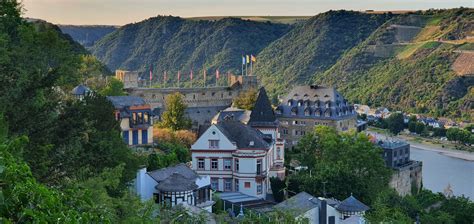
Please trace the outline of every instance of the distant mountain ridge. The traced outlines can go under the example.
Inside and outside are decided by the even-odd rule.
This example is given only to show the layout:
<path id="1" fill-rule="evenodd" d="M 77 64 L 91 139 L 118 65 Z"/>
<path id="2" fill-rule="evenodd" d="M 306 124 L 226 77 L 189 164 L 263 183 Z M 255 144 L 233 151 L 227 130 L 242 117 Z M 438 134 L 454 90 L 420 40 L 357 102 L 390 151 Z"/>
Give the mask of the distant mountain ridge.
<path id="1" fill-rule="evenodd" d="M 159 16 L 137 23 L 125 25 L 97 42 L 90 50 L 93 54 L 108 65 L 110 69 L 124 69 L 135 70 L 145 74 L 151 67 L 156 74 L 161 74 L 165 71 L 175 73 L 179 70 L 188 72 L 192 69 L 196 72 L 206 68 L 209 72 L 219 68 L 222 72 L 228 72 L 240 73 L 241 58 L 242 54 L 257 54 L 270 43 L 282 36 L 290 29 L 290 25 L 249 21 L 233 18 L 229 18 L 213 21 L 198 20 L 198 21 L 168 16 Z"/>
<path id="2" fill-rule="evenodd" d="M 179 70 L 187 72 L 192 68 L 196 72 L 200 72 L 204 67 L 209 72 L 219 69 L 224 72 L 240 73 L 241 63 L 240 55 L 253 54 L 257 56 L 254 72 L 260 79 L 271 97 L 275 100 L 276 96 L 284 94 L 295 85 L 312 83 L 336 86 L 349 100 L 374 106 L 386 106 L 392 109 L 443 116 L 458 117 L 469 119 L 473 118 L 474 94 L 473 82 L 474 68 L 474 26 L 473 9 L 461 8 L 460 9 L 420 11 L 395 14 L 389 13 L 373 13 L 346 11 L 329 11 L 290 25 L 251 21 L 234 18 L 196 18 L 184 19 L 176 17 L 157 17 L 124 26 L 101 39 L 90 49 L 92 53 L 105 63 L 113 70 L 118 68 L 138 71 L 145 75 L 152 66 L 154 73 L 161 75 L 165 70 L 174 74 Z"/>
<path id="3" fill-rule="evenodd" d="M 95 43 L 97 41 L 105 36 L 110 33 L 116 30 L 119 26 L 94 25 L 57 25 L 63 33 L 70 35 L 73 39 L 82 45 L 87 48 L 92 47 Z"/>

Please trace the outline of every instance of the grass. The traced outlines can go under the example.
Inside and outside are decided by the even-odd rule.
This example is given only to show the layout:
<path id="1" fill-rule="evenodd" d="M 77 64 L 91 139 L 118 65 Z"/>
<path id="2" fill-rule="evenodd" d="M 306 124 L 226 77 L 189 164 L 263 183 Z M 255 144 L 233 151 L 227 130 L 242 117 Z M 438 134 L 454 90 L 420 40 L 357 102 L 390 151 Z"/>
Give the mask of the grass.
<path id="1" fill-rule="evenodd" d="M 441 43 L 436 41 L 430 41 L 425 43 L 419 48 L 422 49 L 428 49 L 437 48 L 440 44 L 441 46 Z"/>
<path id="2" fill-rule="evenodd" d="M 465 43 L 463 44 L 456 49 L 460 50 L 474 50 L 474 43 Z"/>
<path id="3" fill-rule="evenodd" d="M 405 47 L 397 56 L 398 59 L 404 59 L 408 58 L 418 50 L 424 43 L 413 43 L 415 44 L 410 44 Z"/>

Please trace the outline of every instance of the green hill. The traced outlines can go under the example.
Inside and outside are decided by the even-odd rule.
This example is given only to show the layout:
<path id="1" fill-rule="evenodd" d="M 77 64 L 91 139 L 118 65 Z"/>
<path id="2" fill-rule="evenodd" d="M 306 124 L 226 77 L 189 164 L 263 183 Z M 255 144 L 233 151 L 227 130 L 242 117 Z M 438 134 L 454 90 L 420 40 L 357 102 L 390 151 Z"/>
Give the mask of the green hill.
<path id="1" fill-rule="evenodd" d="M 85 26 L 69 25 L 57 25 L 63 33 L 70 35 L 75 41 L 86 47 L 91 47 L 96 42 L 108 34 L 116 30 L 119 27 L 113 26 L 92 26 L 83 25 Z"/>
<path id="2" fill-rule="evenodd" d="M 436 116 L 464 117 L 466 119 L 473 119 L 473 101 L 474 71 L 468 71 L 474 60 L 474 54 L 458 52 L 459 49 L 469 48 L 471 39 L 466 38 L 473 35 L 474 29 L 474 15 L 472 9 L 458 9 L 460 10 L 436 11 L 403 15 L 394 18 L 382 26 L 363 42 L 349 51 L 333 66 L 322 74 L 314 74 L 313 81 L 335 86 L 352 101 L 377 106 L 384 106 L 405 111 L 421 113 L 429 113 Z M 463 69 L 462 74 L 455 71 L 453 66 L 455 62 Z"/>
<path id="3" fill-rule="evenodd" d="M 293 85 L 299 83 L 307 83 L 315 73 L 321 73 L 337 62 L 342 54 L 364 40 L 383 23 L 392 17 L 392 15 L 386 14 L 373 15 L 364 13 L 345 11 L 330 11 L 325 13 L 320 14 L 297 26 L 281 38 L 271 44 L 258 55 L 258 63 L 256 64 L 255 73 L 259 75 L 263 83 L 267 88 L 271 94 L 283 94 Z"/>
<path id="4" fill-rule="evenodd" d="M 170 16 L 166 17 L 160 16 L 137 23 L 124 26 L 99 41 L 91 48 L 91 52 L 107 65 L 111 70 L 120 69 L 136 70 L 145 74 L 152 65 L 156 74 L 162 74 L 164 70 L 174 74 L 179 70 L 188 72 L 192 68 L 196 71 L 205 68 L 209 71 L 219 69 L 223 72 L 229 71 L 240 74 L 241 60 L 241 54 L 257 54 L 270 43 L 285 34 L 289 29 L 289 25 L 250 21 L 233 18 L 229 18 L 213 21 L 184 19 Z"/>

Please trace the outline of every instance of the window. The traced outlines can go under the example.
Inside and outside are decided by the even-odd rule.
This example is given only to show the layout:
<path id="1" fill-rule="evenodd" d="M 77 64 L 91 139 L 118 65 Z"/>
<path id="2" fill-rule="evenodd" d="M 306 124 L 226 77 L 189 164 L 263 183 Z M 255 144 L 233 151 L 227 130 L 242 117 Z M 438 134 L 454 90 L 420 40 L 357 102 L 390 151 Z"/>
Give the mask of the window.
<path id="1" fill-rule="evenodd" d="M 298 125 L 298 121 L 296 120 L 294 120 L 293 123 L 293 125 Z"/>
<path id="2" fill-rule="evenodd" d="M 235 165 L 234 169 L 236 169 L 233 171 L 238 172 L 239 170 L 239 159 L 235 159 L 234 161 Z"/>
<path id="3" fill-rule="evenodd" d="M 217 170 L 218 168 L 218 159 L 211 159 L 211 170 Z"/>
<path id="4" fill-rule="evenodd" d="M 288 129 L 283 129 L 283 134 L 288 134 Z"/>
<path id="5" fill-rule="evenodd" d="M 277 149 L 277 160 L 280 160 L 281 158 L 281 149 L 279 146 Z"/>
<path id="6" fill-rule="evenodd" d="M 232 191 L 232 179 L 224 179 L 224 191 Z"/>
<path id="7" fill-rule="evenodd" d="M 136 124 L 137 120 L 137 114 L 136 113 L 132 113 L 132 124 Z"/>
<path id="8" fill-rule="evenodd" d="M 232 160 L 230 159 L 224 159 L 224 170 L 231 170 L 232 168 Z"/>
<path id="9" fill-rule="evenodd" d="M 198 161 L 198 169 L 202 169 L 201 170 L 205 169 L 205 160 L 203 158 L 199 158 Z"/>
<path id="10" fill-rule="evenodd" d="M 219 186 L 218 181 L 219 180 L 215 178 L 211 178 L 211 188 L 214 190 L 218 190 Z"/>
<path id="11" fill-rule="evenodd" d="M 237 179 L 235 179 L 235 191 L 239 191 L 239 180 Z"/>
<path id="12" fill-rule="evenodd" d="M 138 118 L 137 124 L 138 122 L 138 124 L 142 124 L 143 122 L 143 113 L 139 112 L 138 114 L 137 112 Z"/>
<path id="13" fill-rule="evenodd" d="M 261 159 L 257 159 L 256 170 L 256 174 L 259 175 L 261 174 L 262 170 L 262 161 Z"/>
<path id="14" fill-rule="evenodd" d="M 149 122 L 149 114 L 150 113 L 146 112 L 144 114 L 144 119 L 143 119 L 145 124 L 148 124 Z"/>
<path id="15" fill-rule="evenodd" d="M 251 183 L 249 182 L 245 182 L 244 185 L 245 188 L 250 188 L 251 187 Z"/>
<path id="16" fill-rule="evenodd" d="M 214 149 L 220 148 L 219 147 L 219 140 L 209 140 L 209 148 Z"/>
<path id="17" fill-rule="evenodd" d="M 262 194 L 263 186 L 261 182 L 257 182 L 257 194 Z"/>

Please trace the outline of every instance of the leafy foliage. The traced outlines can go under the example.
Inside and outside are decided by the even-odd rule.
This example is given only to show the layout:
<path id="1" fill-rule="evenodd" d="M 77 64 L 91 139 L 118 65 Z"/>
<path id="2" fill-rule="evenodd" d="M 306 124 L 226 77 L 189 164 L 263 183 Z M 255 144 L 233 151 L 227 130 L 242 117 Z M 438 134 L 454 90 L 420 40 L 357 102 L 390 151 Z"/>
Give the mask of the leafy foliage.
<path id="1" fill-rule="evenodd" d="M 106 96 L 123 96 L 127 94 L 123 91 L 124 85 L 120 80 L 114 78 L 110 78 L 109 81 L 105 87 L 100 92 L 101 95 Z"/>
<path id="2" fill-rule="evenodd" d="M 391 172 L 386 166 L 381 156 L 381 149 L 372 144 L 364 134 L 356 133 L 338 133 L 332 128 L 324 126 L 317 126 L 314 132 L 306 135 L 300 140 L 296 148 L 294 157 L 300 160 L 303 165 L 307 166 L 312 172 L 300 172 L 296 175 L 290 177 L 290 182 L 288 186 L 290 192 L 296 192 L 305 191 L 314 195 L 324 195 L 323 189 L 326 188 L 329 195 L 336 198 L 343 199 L 347 197 L 352 193 L 357 196 L 360 200 L 370 204 L 375 199 L 374 192 L 378 192 L 384 189 L 388 186 L 388 182 Z"/>
<path id="3" fill-rule="evenodd" d="M 257 90 L 253 89 L 251 89 L 240 93 L 238 97 L 233 100 L 233 105 L 231 106 L 238 108 L 247 110 L 251 110 L 254 108 L 257 98 L 257 94 L 258 94 Z"/>
<path id="4" fill-rule="evenodd" d="M 396 135 L 404 129 L 404 119 L 403 114 L 399 113 L 392 113 L 389 118 L 386 119 L 387 124 L 389 131 Z"/>
<path id="5" fill-rule="evenodd" d="M 163 112 L 159 126 L 165 128 L 169 128 L 174 131 L 178 130 L 187 129 L 191 128 L 191 122 L 189 118 L 185 117 L 185 111 L 187 107 L 184 102 L 181 93 L 175 93 L 167 96 L 165 100 L 165 111 Z"/>

